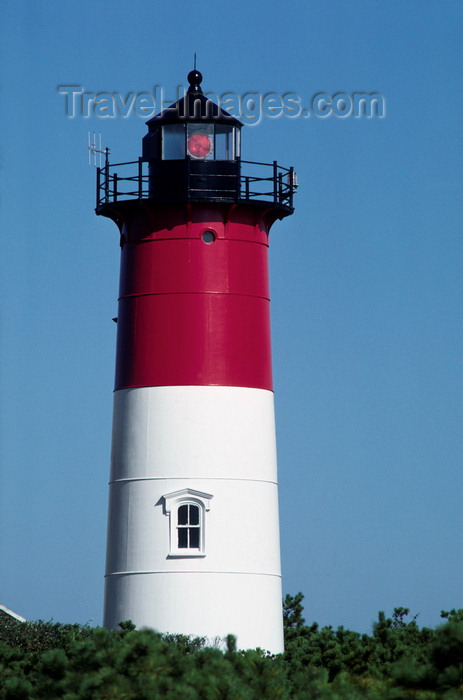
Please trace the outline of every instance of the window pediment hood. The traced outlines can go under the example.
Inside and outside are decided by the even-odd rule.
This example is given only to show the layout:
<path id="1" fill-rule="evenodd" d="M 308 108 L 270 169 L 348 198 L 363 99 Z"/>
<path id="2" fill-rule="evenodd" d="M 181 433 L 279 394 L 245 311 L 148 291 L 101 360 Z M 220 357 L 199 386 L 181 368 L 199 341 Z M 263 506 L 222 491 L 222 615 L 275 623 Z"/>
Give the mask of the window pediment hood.
<path id="1" fill-rule="evenodd" d="M 208 511 L 210 507 L 210 501 L 214 496 L 211 494 L 199 491 L 190 488 L 186 488 L 163 495 L 165 508 L 165 512 L 169 512 L 172 504 L 182 500 L 188 500 L 188 498 L 192 498 L 194 500 L 201 501 Z"/>

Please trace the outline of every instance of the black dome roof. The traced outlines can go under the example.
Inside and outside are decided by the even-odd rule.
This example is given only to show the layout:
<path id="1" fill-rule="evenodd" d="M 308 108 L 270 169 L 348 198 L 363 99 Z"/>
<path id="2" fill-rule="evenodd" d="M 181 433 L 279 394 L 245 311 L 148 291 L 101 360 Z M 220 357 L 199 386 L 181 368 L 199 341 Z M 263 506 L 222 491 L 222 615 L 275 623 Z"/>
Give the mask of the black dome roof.
<path id="1" fill-rule="evenodd" d="M 189 87 L 185 96 L 165 109 L 160 113 L 156 115 L 146 122 L 150 130 L 163 124 L 176 123 L 187 121 L 199 122 L 207 120 L 224 124 L 242 126 L 242 122 L 210 100 L 203 94 L 200 84 L 202 80 L 202 75 L 198 70 L 193 70 L 188 75 Z"/>

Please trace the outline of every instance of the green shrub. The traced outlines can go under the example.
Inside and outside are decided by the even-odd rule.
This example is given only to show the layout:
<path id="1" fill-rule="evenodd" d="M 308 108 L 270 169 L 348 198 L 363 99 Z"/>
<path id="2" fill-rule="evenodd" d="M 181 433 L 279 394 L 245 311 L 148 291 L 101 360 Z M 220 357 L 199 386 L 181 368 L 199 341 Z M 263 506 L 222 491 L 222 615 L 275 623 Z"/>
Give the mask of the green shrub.
<path id="1" fill-rule="evenodd" d="M 446 623 L 434 630 L 419 627 L 407 608 L 396 608 L 390 619 L 380 612 L 371 635 L 362 635 L 343 628 L 319 627 L 316 623 L 307 626 L 303 617 L 302 594 L 284 600 L 285 654 L 273 656 L 260 650 L 237 651 L 235 637 L 227 637 L 225 651 L 205 646 L 203 639 L 177 635 L 161 635 L 149 630 L 136 630 L 130 621 L 121 624 L 120 631 L 43 622 L 23 623 L 12 620 L 0 620 L 0 700 L 163 700 L 312 700 L 362 699 L 409 700 L 455 700 L 461 696 L 461 667 L 463 643 L 463 614 L 454 610 L 443 614 Z"/>

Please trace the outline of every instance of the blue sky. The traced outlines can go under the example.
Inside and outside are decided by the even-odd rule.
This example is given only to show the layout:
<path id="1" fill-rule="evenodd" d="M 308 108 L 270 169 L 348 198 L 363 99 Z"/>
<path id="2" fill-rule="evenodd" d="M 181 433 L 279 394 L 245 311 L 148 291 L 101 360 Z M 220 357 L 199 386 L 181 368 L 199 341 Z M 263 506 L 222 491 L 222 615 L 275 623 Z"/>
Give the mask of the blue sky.
<path id="1" fill-rule="evenodd" d="M 118 234 L 113 222 L 94 216 L 95 171 L 87 162 L 87 131 L 101 131 L 114 163 L 139 157 L 145 121 L 133 113 L 128 118 L 67 117 L 59 85 L 78 85 L 90 92 L 152 92 L 155 84 L 174 96 L 176 85 L 184 85 L 196 51 L 205 91 L 296 93 L 307 106 L 316 93 L 378 92 L 385 97 L 384 118 L 264 118 L 258 126 L 243 128 L 243 159 L 294 165 L 300 182 L 295 214 L 272 228 L 270 253 L 274 368 L 279 464 L 283 592 L 304 592 L 306 620 L 368 632 L 379 611 L 408 606 L 423 626 L 439 624 L 439 611 L 460 605 L 460 403 L 459 259 L 460 247 L 460 2 L 336 1 L 185 2 L 52 2 L 5 0 L 0 11 L 2 75 L 0 93 L 3 138 L 0 160 L 2 253 L 1 261 L 0 468 L 0 602 L 30 619 L 101 624 L 112 401 L 119 264 Z"/>

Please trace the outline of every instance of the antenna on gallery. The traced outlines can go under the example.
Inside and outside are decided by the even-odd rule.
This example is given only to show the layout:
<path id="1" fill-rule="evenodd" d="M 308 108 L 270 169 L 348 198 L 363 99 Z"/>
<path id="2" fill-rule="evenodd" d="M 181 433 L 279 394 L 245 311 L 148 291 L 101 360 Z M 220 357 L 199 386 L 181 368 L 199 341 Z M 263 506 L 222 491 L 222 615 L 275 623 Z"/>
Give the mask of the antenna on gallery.
<path id="1" fill-rule="evenodd" d="M 109 147 L 102 148 L 102 135 L 100 131 L 97 135 L 96 132 L 88 132 L 88 164 L 101 168 L 103 167 L 103 154 L 105 157 L 104 164 L 107 165 L 109 157 Z"/>

